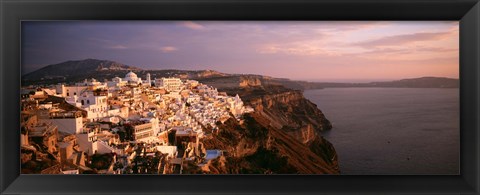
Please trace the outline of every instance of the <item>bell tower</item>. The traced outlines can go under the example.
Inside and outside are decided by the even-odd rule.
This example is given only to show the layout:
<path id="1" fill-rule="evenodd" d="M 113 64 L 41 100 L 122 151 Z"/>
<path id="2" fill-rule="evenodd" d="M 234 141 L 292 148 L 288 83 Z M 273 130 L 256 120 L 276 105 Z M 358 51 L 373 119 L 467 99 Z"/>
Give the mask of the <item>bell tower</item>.
<path id="1" fill-rule="evenodd" d="M 151 77 L 150 73 L 147 73 L 146 76 L 147 81 L 149 86 L 151 86 Z"/>

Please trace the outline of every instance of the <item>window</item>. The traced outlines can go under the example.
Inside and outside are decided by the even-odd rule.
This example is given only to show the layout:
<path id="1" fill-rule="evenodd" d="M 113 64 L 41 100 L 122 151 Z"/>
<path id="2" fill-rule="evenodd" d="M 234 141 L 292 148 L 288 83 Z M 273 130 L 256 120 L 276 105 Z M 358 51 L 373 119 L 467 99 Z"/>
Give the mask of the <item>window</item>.
<path id="1" fill-rule="evenodd" d="M 74 94 L 75 95 L 77 95 L 75 91 Z"/>
<path id="2" fill-rule="evenodd" d="M 81 105 L 84 105 L 84 100 L 81 100 Z"/>
<path id="3" fill-rule="evenodd" d="M 90 104 L 90 102 L 91 101 L 87 100 L 87 104 Z"/>

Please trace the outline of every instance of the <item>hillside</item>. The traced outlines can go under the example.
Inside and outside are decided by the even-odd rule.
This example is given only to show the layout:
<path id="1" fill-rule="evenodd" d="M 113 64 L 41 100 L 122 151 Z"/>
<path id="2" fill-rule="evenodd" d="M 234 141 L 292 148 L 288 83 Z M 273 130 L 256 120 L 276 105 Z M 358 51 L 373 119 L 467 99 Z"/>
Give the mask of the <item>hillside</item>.
<path id="1" fill-rule="evenodd" d="M 128 65 L 113 61 L 93 59 L 86 59 L 84 60 L 68 61 L 56 64 L 49 65 L 37 70 L 26 74 L 22 76 L 22 86 L 33 85 L 45 85 L 61 83 L 74 83 L 88 79 L 94 76 L 97 80 L 102 81 L 106 79 L 110 80 L 115 77 L 119 77 L 123 78 L 128 72 L 133 71 L 141 78 L 145 78 L 147 73 L 151 74 L 152 78 L 169 77 L 175 76 L 184 79 L 188 78 L 191 79 L 217 77 L 224 77 L 229 75 L 227 74 L 212 70 L 176 70 L 172 69 L 154 70 L 143 70 L 137 67 Z"/>
<path id="2" fill-rule="evenodd" d="M 116 72 L 138 71 L 142 69 L 139 68 L 112 61 L 105 60 L 91 59 L 86 59 L 84 60 L 68 61 L 56 64 L 48 65 L 42 68 L 32 72 L 26 74 L 22 76 L 22 83 L 47 83 L 63 82 L 75 80 L 80 80 L 91 77 L 93 75 Z"/>

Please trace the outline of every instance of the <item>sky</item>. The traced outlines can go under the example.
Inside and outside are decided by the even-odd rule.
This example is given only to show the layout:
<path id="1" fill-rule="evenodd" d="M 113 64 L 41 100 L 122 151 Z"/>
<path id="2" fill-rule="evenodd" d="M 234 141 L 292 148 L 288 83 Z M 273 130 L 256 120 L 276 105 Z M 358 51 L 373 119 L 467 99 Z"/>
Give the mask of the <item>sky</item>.
<path id="1" fill-rule="evenodd" d="M 430 76 L 459 78 L 459 21 L 29 21 L 22 23 L 22 74 L 28 73 L 47 65 L 59 63 L 70 60 L 95 59 L 110 60 L 146 69 L 214 70 L 227 73 L 258 74 L 296 80 L 319 81 L 349 81 L 362 82 L 392 80 Z"/>

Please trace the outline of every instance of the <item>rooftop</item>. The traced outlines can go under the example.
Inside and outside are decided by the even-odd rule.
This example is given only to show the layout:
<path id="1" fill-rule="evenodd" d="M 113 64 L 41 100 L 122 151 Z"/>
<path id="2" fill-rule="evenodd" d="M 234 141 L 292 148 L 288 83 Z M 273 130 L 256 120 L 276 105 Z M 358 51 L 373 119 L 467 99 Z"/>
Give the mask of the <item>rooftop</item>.
<path id="1" fill-rule="evenodd" d="M 54 125 L 51 124 L 53 123 L 40 123 L 33 127 L 29 128 L 29 136 L 31 137 L 35 137 L 44 136 L 49 133 L 51 133 L 58 127 Z"/>

